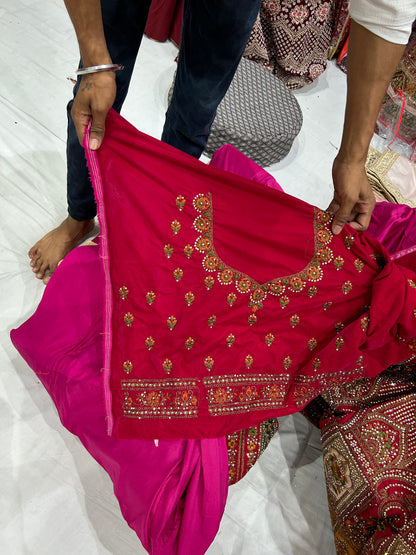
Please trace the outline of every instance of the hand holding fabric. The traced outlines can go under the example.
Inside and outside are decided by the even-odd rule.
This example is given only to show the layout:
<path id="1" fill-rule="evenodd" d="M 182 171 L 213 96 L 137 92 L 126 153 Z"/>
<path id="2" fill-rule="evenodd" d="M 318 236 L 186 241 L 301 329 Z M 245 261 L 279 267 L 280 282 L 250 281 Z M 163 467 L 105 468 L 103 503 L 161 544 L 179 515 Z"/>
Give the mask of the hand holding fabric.
<path id="1" fill-rule="evenodd" d="M 375 205 L 375 197 L 367 178 L 364 164 L 359 162 L 351 162 L 343 160 L 339 155 L 334 161 L 332 171 L 334 187 L 334 197 L 328 208 L 329 211 L 335 214 L 332 226 L 332 230 L 334 234 L 339 234 L 347 221 L 356 231 L 362 231 L 368 228 L 373 210 Z"/>
<path id="2" fill-rule="evenodd" d="M 91 119 L 91 124 L 89 144 L 89 149 L 96 150 L 101 146 L 105 131 L 105 121 L 107 114 L 113 103 L 116 95 L 116 89 L 115 72 L 103 72 L 84 76 L 81 81 L 80 86 L 74 101 L 71 113 L 80 143 L 83 141 L 85 130 Z"/>

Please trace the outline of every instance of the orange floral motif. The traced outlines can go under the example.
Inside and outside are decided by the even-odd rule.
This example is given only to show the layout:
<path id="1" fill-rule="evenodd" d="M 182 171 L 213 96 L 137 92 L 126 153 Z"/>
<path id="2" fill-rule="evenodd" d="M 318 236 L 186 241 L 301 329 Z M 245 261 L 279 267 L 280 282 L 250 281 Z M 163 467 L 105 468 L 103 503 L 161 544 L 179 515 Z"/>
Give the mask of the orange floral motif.
<path id="1" fill-rule="evenodd" d="M 210 250 L 211 248 L 211 240 L 202 236 L 200 236 L 196 239 L 195 243 L 195 247 L 198 252 L 204 253 Z"/>
<path id="2" fill-rule="evenodd" d="M 338 255 L 334 260 L 334 264 L 337 270 L 340 270 L 343 266 L 344 265 L 344 261 L 343 257 L 342 257 Z"/>
<path id="3" fill-rule="evenodd" d="M 173 253 L 173 249 L 172 245 L 168 244 L 167 243 L 164 247 L 164 252 L 167 258 L 169 259 Z"/>
<path id="4" fill-rule="evenodd" d="M 252 356 L 253 355 L 248 354 L 245 358 L 245 363 L 247 368 L 250 368 L 252 365 L 254 360 Z"/>
<path id="5" fill-rule="evenodd" d="M 236 281 L 236 286 L 237 290 L 241 293 L 245 293 L 249 292 L 252 288 L 252 283 L 249 277 L 243 277 Z"/>
<path id="6" fill-rule="evenodd" d="M 254 325 L 257 321 L 257 317 L 256 314 L 252 313 L 248 316 L 248 322 L 250 326 Z"/>
<path id="7" fill-rule="evenodd" d="M 134 320 L 134 317 L 132 313 L 131 312 L 127 312 L 124 316 L 124 320 L 127 326 L 127 327 L 131 327 Z"/>
<path id="8" fill-rule="evenodd" d="M 316 338 L 312 337 L 314 338 L 309 339 L 308 342 L 308 346 L 311 351 L 316 348 L 317 344 L 317 342 Z"/>
<path id="9" fill-rule="evenodd" d="M 303 290 L 305 286 L 305 282 L 299 277 L 295 276 L 290 279 L 289 285 L 289 289 L 293 292 L 299 292 Z"/>
<path id="10" fill-rule="evenodd" d="M 150 336 L 145 339 L 145 344 L 148 350 L 151 350 L 153 347 L 155 343 L 155 341 L 152 336 Z"/>
<path id="11" fill-rule="evenodd" d="M 204 361 L 204 365 L 205 365 L 208 371 L 210 371 L 212 369 L 214 362 L 213 358 L 211 356 L 207 356 Z"/>
<path id="12" fill-rule="evenodd" d="M 128 288 L 125 286 L 123 286 L 119 288 L 119 293 L 122 300 L 125 300 L 129 292 Z"/>
<path id="13" fill-rule="evenodd" d="M 279 301 L 282 309 L 286 307 L 289 303 L 289 297 L 285 295 L 286 296 L 281 297 Z"/>
<path id="14" fill-rule="evenodd" d="M 338 352 L 340 349 L 344 344 L 344 339 L 341 337 L 339 336 L 335 338 L 335 347 Z"/>
<path id="15" fill-rule="evenodd" d="M 332 215 L 329 213 L 325 211 L 318 210 L 317 213 L 317 219 L 318 223 L 324 224 L 324 225 L 328 223 L 332 219 Z"/>
<path id="16" fill-rule="evenodd" d="M 323 306 L 323 310 L 325 311 L 329 309 L 332 305 L 334 303 L 330 302 L 326 302 L 321 306 Z"/>
<path id="17" fill-rule="evenodd" d="M 190 259 L 194 250 L 194 248 L 189 244 L 187 244 L 184 248 L 184 252 L 188 260 L 189 259 Z"/>
<path id="18" fill-rule="evenodd" d="M 344 326 L 343 322 L 337 322 L 334 327 L 335 327 L 336 334 L 337 333 L 338 333 L 344 329 L 345 325 Z"/>
<path id="19" fill-rule="evenodd" d="M 296 314 L 295 314 L 290 317 L 290 323 L 292 328 L 296 327 L 298 324 L 300 320 L 299 316 Z"/>
<path id="20" fill-rule="evenodd" d="M 175 219 L 175 220 L 172 221 L 171 226 L 172 231 L 174 235 L 177 235 L 179 232 L 181 228 L 181 225 L 179 221 Z"/>
<path id="21" fill-rule="evenodd" d="M 168 375 L 171 372 L 172 368 L 173 365 L 171 360 L 167 358 L 163 361 L 162 366 L 163 368 Z"/>
<path id="22" fill-rule="evenodd" d="M 353 286 L 351 282 L 352 281 L 347 280 L 342 286 L 342 290 L 344 294 L 348 294 L 351 290 Z"/>
<path id="23" fill-rule="evenodd" d="M 203 212 L 209 209 L 211 205 L 209 197 L 201 193 L 200 192 L 193 200 L 193 205 L 196 210 L 200 212 Z"/>
<path id="24" fill-rule="evenodd" d="M 228 285 L 232 283 L 234 279 L 234 275 L 232 271 L 229 269 L 224 269 L 218 273 L 218 278 L 219 282 L 223 285 Z"/>
<path id="25" fill-rule="evenodd" d="M 173 275 L 176 281 L 179 282 L 183 276 L 183 271 L 182 269 L 178 267 L 173 271 Z"/>
<path id="26" fill-rule="evenodd" d="M 177 324 L 177 319 L 175 316 L 171 315 L 167 320 L 167 324 L 170 330 L 171 332 Z"/>
<path id="27" fill-rule="evenodd" d="M 214 284 L 215 280 L 214 280 L 213 276 L 209 275 L 204 280 L 205 285 L 207 290 L 210 290 Z"/>
<path id="28" fill-rule="evenodd" d="M 270 347 L 273 343 L 275 339 L 275 337 L 273 333 L 268 333 L 265 337 L 265 341 L 267 345 L 268 346 Z"/>
<path id="29" fill-rule="evenodd" d="M 290 356 L 287 356 L 283 361 L 283 365 L 286 370 L 288 370 L 292 363 L 292 360 Z"/>
<path id="30" fill-rule="evenodd" d="M 317 294 L 318 290 L 316 286 L 311 286 L 308 291 L 308 295 L 311 299 L 312 298 Z"/>
<path id="31" fill-rule="evenodd" d="M 276 279 L 269 283 L 269 291 L 271 295 L 277 296 L 281 295 L 284 292 L 285 288 L 285 286 L 281 279 Z"/>
<path id="32" fill-rule="evenodd" d="M 346 235 L 344 239 L 344 244 L 346 245 L 347 249 L 351 249 L 352 245 L 353 246 L 355 239 L 355 237 L 351 235 Z"/>
<path id="33" fill-rule="evenodd" d="M 321 280 L 323 275 L 322 269 L 318 266 L 310 266 L 307 270 L 307 276 L 309 280 L 309 281 L 316 282 Z"/>
<path id="34" fill-rule="evenodd" d="M 133 367 L 132 361 L 128 360 L 123 363 L 123 367 L 124 371 L 128 374 L 132 371 Z"/>
<path id="35" fill-rule="evenodd" d="M 185 295 L 185 300 L 188 306 L 191 306 L 195 299 L 195 295 L 191 292 L 193 291 L 188 291 Z"/>
<path id="36" fill-rule="evenodd" d="M 312 363 L 313 366 L 315 371 L 317 371 L 319 368 L 321 364 L 321 360 L 319 358 L 315 358 Z"/>
<path id="37" fill-rule="evenodd" d="M 318 260 L 321 264 L 325 264 L 329 263 L 332 259 L 333 258 L 333 254 L 332 250 L 328 247 L 321 247 L 323 248 L 318 249 L 316 255 L 316 256 Z"/>
<path id="38" fill-rule="evenodd" d="M 360 274 L 363 269 L 364 267 L 364 263 L 361 260 L 357 258 L 354 262 L 355 267 Z"/>
<path id="39" fill-rule="evenodd" d="M 263 288 L 259 287 L 257 288 L 251 292 L 250 298 L 250 302 L 249 306 L 257 305 L 260 308 L 264 307 L 263 306 L 263 302 L 266 298 L 267 297 L 267 293 Z"/>
<path id="40" fill-rule="evenodd" d="M 210 222 L 208 218 L 204 216 L 201 215 L 196 218 L 193 224 L 195 229 L 200 233 L 204 233 L 208 231 L 210 228 Z"/>
<path id="41" fill-rule="evenodd" d="M 220 405 L 226 403 L 228 399 L 227 392 L 225 388 L 218 388 L 214 391 L 213 395 L 215 402 Z"/>
<path id="42" fill-rule="evenodd" d="M 182 211 L 186 203 L 186 199 L 185 198 L 183 195 L 178 195 L 176 198 L 176 204 L 180 212 L 181 211 Z"/>
<path id="43" fill-rule="evenodd" d="M 216 321 L 216 317 L 215 315 L 211 315 L 208 319 L 208 325 L 211 329 L 213 327 Z"/>
<path id="44" fill-rule="evenodd" d="M 365 316 L 361 318 L 361 327 L 362 331 L 364 331 L 368 328 L 370 320 L 368 316 Z"/>
<path id="45" fill-rule="evenodd" d="M 152 291 L 148 291 L 146 295 L 146 300 L 150 307 L 151 304 L 152 305 L 156 298 L 156 294 Z"/>
<path id="46" fill-rule="evenodd" d="M 209 272 L 213 272 L 217 270 L 219 264 L 219 260 L 218 257 L 209 255 L 204 258 L 204 259 L 202 263 L 204 269 Z"/>
<path id="47" fill-rule="evenodd" d="M 320 229 L 317 233 L 317 240 L 321 243 L 325 244 L 331 241 L 332 239 L 332 233 L 330 232 L 326 229 Z"/>
<path id="48" fill-rule="evenodd" d="M 191 350 L 195 343 L 195 341 L 192 337 L 188 337 L 185 342 L 185 346 L 187 350 Z"/>
<path id="49" fill-rule="evenodd" d="M 274 401 L 278 401 L 281 396 L 282 392 L 281 386 L 277 384 L 274 384 L 267 387 L 267 393 L 270 400 Z"/>
<path id="50" fill-rule="evenodd" d="M 414 289 L 416 289 L 416 285 L 412 279 L 408 279 L 408 283 L 410 286 L 411 287 Z"/>
<path id="51" fill-rule="evenodd" d="M 233 305 L 237 298 L 236 294 L 232 292 L 227 295 L 227 301 L 230 307 L 233 306 Z"/>
<path id="52" fill-rule="evenodd" d="M 228 347 L 232 347 L 235 341 L 235 335 L 231 333 L 227 336 L 226 340 Z"/>

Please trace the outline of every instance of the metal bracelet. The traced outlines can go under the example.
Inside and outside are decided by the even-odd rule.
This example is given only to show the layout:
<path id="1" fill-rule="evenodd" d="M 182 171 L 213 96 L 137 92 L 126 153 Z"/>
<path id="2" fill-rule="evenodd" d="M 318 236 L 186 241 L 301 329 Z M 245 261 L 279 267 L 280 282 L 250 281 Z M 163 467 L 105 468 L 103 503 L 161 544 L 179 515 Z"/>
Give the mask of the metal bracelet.
<path id="1" fill-rule="evenodd" d="M 76 76 L 80 76 L 88 74 L 97 73 L 107 71 L 115 71 L 124 69 L 124 66 L 121 64 L 102 64 L 104 65 L 99 65 L 82 68 L 79 68 L 76 72 Z"/>

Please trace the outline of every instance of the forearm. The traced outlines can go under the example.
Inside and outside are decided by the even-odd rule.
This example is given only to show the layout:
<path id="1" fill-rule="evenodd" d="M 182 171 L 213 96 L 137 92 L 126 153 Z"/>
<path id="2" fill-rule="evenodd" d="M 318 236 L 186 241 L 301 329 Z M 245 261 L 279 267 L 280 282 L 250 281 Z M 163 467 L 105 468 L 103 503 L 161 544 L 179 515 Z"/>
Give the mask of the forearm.
<path id="1" fill-rule="evenodd" d="M 391 78 L 398 64 L 404 49 L 403 45 L 389 42 L 377 36 L 352 20 L 348 54 L 348 70 L 347 79 L 348 87 L 346 108 L 343 133 L 339 156 L 343 159 L 353 162 L 365 162 L 374 127 L 381 103 Z"/>
<path id="2" fill-rule="evenodd" d="M 64 0 L 69 15 L 73 24 L 78 40 L 80 52 L 84 67 L 111 63 L 112 61 L 107 48 L 103 26 L 100 0 Z"/>

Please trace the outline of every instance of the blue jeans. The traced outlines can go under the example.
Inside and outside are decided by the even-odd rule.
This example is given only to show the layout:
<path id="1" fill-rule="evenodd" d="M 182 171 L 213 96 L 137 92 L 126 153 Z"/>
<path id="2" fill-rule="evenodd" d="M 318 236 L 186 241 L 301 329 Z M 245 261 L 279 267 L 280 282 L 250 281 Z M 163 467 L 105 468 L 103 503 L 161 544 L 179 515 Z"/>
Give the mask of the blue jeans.
<path id="1" fill-rule="evenodd" d="M 161 139 L 165 142 L 193 156 L 198 158 L 204 150 L 217 109 L 230 84 L 242 55 L 260 7 L 261 0 L 184 0 L 183 25 L 175 84 Z M 101 0 L 104 28 L 108 49 L 113 62 L 124 64 L 125 69 L 116 73 L 117 93 L 113 108 L 120 111 L 127 94 L 134 65 L 140 45 L 151 0 Z M 68 121 L 67 152 L 67 189 L 68 211 L 71 217 L 80 221 L 91 219 L 97 215 L 93 192 L 86 165 L 83 147 L 79 143 L 70 112 L 73 100 L 67 105 Z M 78 89 L 80 78 L 74 88 L 74 97 Z"/>

